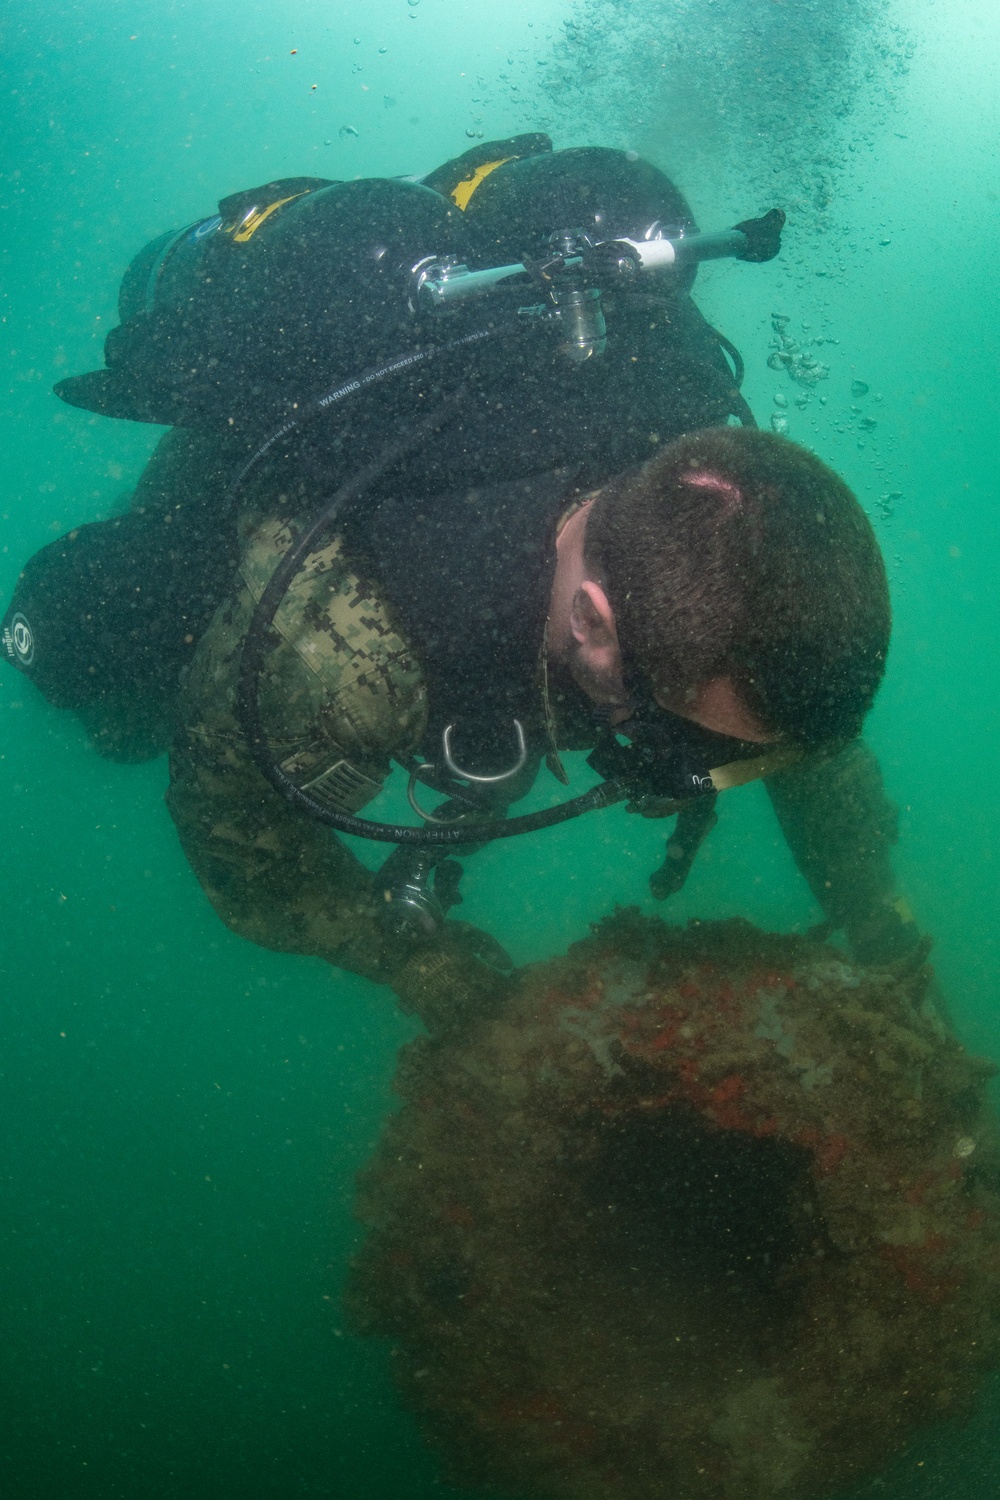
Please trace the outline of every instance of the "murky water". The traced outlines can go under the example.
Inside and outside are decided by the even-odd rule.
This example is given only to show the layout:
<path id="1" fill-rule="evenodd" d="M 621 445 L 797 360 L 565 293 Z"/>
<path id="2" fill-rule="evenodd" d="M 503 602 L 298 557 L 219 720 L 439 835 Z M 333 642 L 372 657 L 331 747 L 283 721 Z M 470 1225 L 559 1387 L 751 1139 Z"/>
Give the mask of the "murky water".
<path id="1" fill-rule="evenodd" d="M 160 5 L 10 0 L 0 25 L 3 77 L 3 444 L 1 594 L 6 599 L 27 556 L 74 525 L 110 514 L 138 477 L 159 430 L 87 416 L 50 396 L 55 379 L 99 365 L 122 270 L 146 239 L 211 212 L 219 196 L 276 176 L 423 173 L 477 139 L 543 128 L 564 144 L 623 145 L 648 155 L 679 180 L 706 228 L 728 225 L 779 202 L 790 212 L 785 254 L 767 267 L 714 266 L 700 275 L 699 302 L 747 356 L 746 393 L 763 424 L 773 412 L 847 478 L 871 514 L 889 563 L 897 618 L 890 671 L 869 729 L 902 817 L 899 882 L 935 944 L 934 961 L 966 1045 L 1000 1057 L 996 860 L 1000 810 L 991 775 L 996 752 L 998 336 L 995 288 L 999 17 L 980 1 L 539 0 L 375 0 L 375 4 L 210 0 Z M 80 727 L 6 670 L 1 683 L 3 1218 L 0 1287 L 0 1494 L 13 1500 L 206 1496 L 420 1497 L 443 1493 L 431 1458 L 390 1392 L 383 1353 L 342 1330 L 339 1288 L 358 1232 L 351 1215 L 352 1184 L 388 1110 L 395 1049 L 414 1031 L 385 993 L 319 963 L 256 950 L 218 924 L 184 862 L 162 803 L 166 762 L 120 767 L 94 756 Z M 559 952 L 616 902 L 645 905 L 663 830 L 616 812 L 484 852 L 469 863 L 463 915 L 496 933 L 520 963 Z M 804 929 L 818 918 L 758 788 L 731 795 L 671 917 L 744 915 L 769 928 Z M 991 1497 L 1000 1491 L 994 1396 L 967 1430 L 931 1434 L 892 1469 L 878 1495 Z M 783 335 L 828 371 L 805 384 L 767 365 Z"/>

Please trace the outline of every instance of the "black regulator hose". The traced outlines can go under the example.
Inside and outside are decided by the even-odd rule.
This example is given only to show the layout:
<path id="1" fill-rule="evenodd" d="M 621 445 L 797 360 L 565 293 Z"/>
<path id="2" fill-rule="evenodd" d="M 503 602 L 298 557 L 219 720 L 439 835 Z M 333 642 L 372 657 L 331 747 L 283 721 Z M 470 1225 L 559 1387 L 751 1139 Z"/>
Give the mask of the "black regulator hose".
<path id="1" fill-rule="evenodd" d="M 394 844 L 449 845 L 486 842 L 537 831 L 623 800 L 627 791 L 615 781 L 605 781 L 576 798 L 549 809 L 504 820 L 493 818 L 446 826 L 418 827 L 385 823 L 335 811 L 313 799 L 282 771 L 268 745 L 260 708 L 260 676 L 274 618 L 297 573 L 322 536 L 331 528 L 346 508 L 447 420 L 465 394 L 462 390 L 388 446 L 373 461 L 345 483 L 298 536 L 272 574 L 254 610 L 243 643 L 235 712 L 254 761 L 267 780 L 287 801 L 341 833 Z"/>
<path id="2" fill-rule="evenodd" d="M 444 343 L 402 353 L 382 364 L 360 372 L 320 395 L 304 403 L 294 416 L 289 417 L 263 440 L 239 470 L 229 487 L 231 496 L 235 496 L 251 472 L 278 441 L 314 418 L 326 412 L 348 397 L 395 375 L 443 355 L 496 336 L 500 331 L 488 326 Z"/>

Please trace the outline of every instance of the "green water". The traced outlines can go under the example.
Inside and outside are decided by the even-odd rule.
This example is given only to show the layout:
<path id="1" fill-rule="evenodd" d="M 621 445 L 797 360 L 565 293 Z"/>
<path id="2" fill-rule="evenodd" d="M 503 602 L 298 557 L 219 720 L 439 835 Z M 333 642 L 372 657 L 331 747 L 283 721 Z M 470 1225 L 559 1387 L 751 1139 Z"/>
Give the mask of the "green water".
<path id="1" fill-rule="evenodd" d="M 871 513 L 888 559 L 897 613 L 892 663 L 869 731 L 902 814 L 899 883 L 935 944 L 935 962 L 964 1041 L 1000 1058 L 996 860 L 1000 804 L 991 776 L 997 739 L 997 351 L 998 91 L 1000 12 L 983 0 L 800 1 L 419 0 L 143 3 L 8 0 L 0 21 L 2 140 L 2 597 L 30 553 L 73 525 L 109 514 L 137 477 L 158 433 L 70 411 L 49 394 L 54 379 L 99 365 L 121 271 L 147 238 L 211 212 L 219 195 L 285 174 L 356 175 L 425 172 L 476 137 L 547 128 L 557 143 L 627 145 L 650 155 L 680 181 L 706 227 L 724 226 L 779 201 L 791 211 L 786 255 L 767 268 L 714 267 L 701 275 L 699 301 L 747 355 L 747 394 L 763 421 L 784 392 L 792 433 L 843 472 Z M 5 1500 L 83 1500 L 92 1497 L 420 1497 L 450 1493 L 391 1394 L 383 1354 L 340 1329 L 339 1290 L 356 1233 L 351 1184 L 388 1108 L 395 1049 L 414 1032 L 383 992 L 312 962 L 258 951 L 219 925 L 185 864 L 162 803 L 166 762 L 123 768 L 96 758 L 78 727 L 7 670 L 0 681 L 3 882 L 0 1299 L 0 1496 Z M 465 917 L 496 932 L 520 963 L 560 951 L 616 901 L 644 903 L 663 831 L 615 812 L 478 855 L 467 867 Z M 784 930 L 818 919 L 758 789 L 733 794 L 672 916 L 740 914 Z M 995 1394 L 969 1428 L 918 1441 L 872 1495 L 991 1497 L 1000 1493 Z M 800 411 L 794 385 L 765 365 L 774 310 L 822 345 L 831 374 Z"/>

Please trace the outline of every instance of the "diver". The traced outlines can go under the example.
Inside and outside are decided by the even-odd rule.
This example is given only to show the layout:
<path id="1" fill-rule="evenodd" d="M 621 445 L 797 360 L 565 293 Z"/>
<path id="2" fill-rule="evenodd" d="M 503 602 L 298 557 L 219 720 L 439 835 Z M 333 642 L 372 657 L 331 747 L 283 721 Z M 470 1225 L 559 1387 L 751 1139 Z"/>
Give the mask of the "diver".
<path id="1" fill-rule="evenodd" d="M 762 776 L 795 859 L 828 918 L 862 963 L 919 962 L 923 941 L 894 888 L 889 853 L 896 827 L 874 757 L 858 737 L 883 675 L 890 625 L 885 569 L 870 525 L 849 489 L 812 454 L 756 426 L 740 391 L 739 353 L 703 318 L 690 293 L 700 259 L 764 261 L 779 252 L 780 211 L 703 235 L 676 186 L 635 154 L 595 148 L 558 151 L 537 134 L 479 146 L 422 179 L 286 179 L 221 201 L 218 213 L 151 243 L 128 268 L 103 370 L 60 382 L 63 400 L 109 415 L 170 425 L 125 515 L 70 532 L 28 562 L 2 625 L 6 656 L 54 702 L 77 711 L 101 752 L 129 760 L 170 750 L 169 807 L 188 858 L 217 913 L 233 930 L 269 948 L 312 955 L 392 987 L 405 1008 L 441 1030 L 503 997 L 509 963 L 496 941 L 448 915 L 460 902 L 461 866 L 451 855 L 623 800 L 633 812 L 677 819 L 651 890 L 661 900 L 679 889 L 710 826 L 718 792 Z M 564 751 L 584 749 L 599 783 L 555 808 L 513 815 L 544 765 L 565 785 Z M 412 823 L 360 817 L 397 763 L 407 772 Z M 374 874 L 335 835 L 340 831 L 395 846 Z"/>

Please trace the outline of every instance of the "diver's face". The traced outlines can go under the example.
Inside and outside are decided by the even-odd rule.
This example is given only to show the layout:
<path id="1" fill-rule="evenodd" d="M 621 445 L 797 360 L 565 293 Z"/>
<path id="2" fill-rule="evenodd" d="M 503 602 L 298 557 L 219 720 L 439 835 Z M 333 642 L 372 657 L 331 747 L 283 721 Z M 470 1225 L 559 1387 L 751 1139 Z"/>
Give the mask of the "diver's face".
<path id="1" fill-rule="evenodd" d="M 572 640 L 567 662 L 574 680 L 592 702 L 611 709 L 610 723 L 621 722 L 630 715 L 613 608 L 600 585 L 592 580 L 584 580 L 574 597 L 571 619 Z M 740 699 L 733 679 L 724 675 L 679 694 L 653 693 L 657 705 L 706 729 L 752 743 L 772 743 L 777 737 Z"/>
<path id="2" fill-rule="evenodd" d="M 774 743 L 778 737 L 739 699 L 733 680 L 728 677 L 719 677 L 681 694 L 675 695 L 654 692 L 654 699 L 661 708 L 688 719 L 704 728 L 753 743 Z"/>

